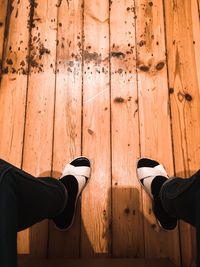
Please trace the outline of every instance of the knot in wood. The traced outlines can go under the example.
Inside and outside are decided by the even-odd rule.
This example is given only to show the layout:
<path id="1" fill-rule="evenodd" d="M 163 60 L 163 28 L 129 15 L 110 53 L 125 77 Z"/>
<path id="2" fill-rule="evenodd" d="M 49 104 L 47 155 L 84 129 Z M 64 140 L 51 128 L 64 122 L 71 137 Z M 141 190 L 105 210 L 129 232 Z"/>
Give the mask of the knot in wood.
<path id="1" fill-rule="evenodd" d="M 130 209 L 129 208 L 125 208 L 124 211 L 127 215 L 128 214 L 130 213 Z"/>
<path id="2" fill-rule="evenodd" d="M 145 65 L 141 65 L 140 67 L 139 65 L 139 69 L 142 71 L 147 72 L 149 71 L 149 67 Z"/>
<path id="3" fill-rule="evenodd" d="M 192 102 L 192 96 L 191 95 L 186 93 L 185 95 L 185 99 L 190 102 L 191 100 Z"/>
<path id="4" fill-rule="evenodd" d="M 164 62 L 160 62 L 156 65 L 156 69 L 159 70 L 163 69 L 163 68 L 165 64 Z"/>

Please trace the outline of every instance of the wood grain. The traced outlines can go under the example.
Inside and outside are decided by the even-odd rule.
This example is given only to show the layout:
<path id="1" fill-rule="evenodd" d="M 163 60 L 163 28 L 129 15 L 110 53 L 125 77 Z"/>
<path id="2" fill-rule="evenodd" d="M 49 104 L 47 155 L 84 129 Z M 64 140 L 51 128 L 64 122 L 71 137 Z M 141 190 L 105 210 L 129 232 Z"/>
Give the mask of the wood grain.
<path id="1" fill-rule="evenodd" d="M 150 2 L 145 0 L 143 1 L 136 1 L 136 17 L 137 15 L 136 26 L 137 54 L 138 86 L 139 104 L 140 133 L 141 157 L 150 157 L 164 164 L 169 174 L 173 175 L 173 163 L 172 146 L 168 100 L 168 93 L 167 74 L 165 52 L 165 38 L 164 25 L 163 6 L 161 1 L 156 1 Z M 168 233 L 161 230 L 158 226 L 155 218 L 152 212 L 152 206 L 146 193 L 143 194 L 143 204 L 145 220 L 144 224 L 145 244 L 145 257 L 169 257 L 175 264 L 179 265 L 180 260 L 179 249 L 179 238 L 177 230 Z"/>
<path id="2" fill-rule="evenodd" d="M 83 70 L 83 127 L 82 131 L 83 135 L 83 154 L 89 157 L 92 163 L 92 176 L 88 185 L 83 194 L 82 201 L 82 218 L 81 253 L 82 258 L 96 255 L 105 257 L 109 255 L 110 251 L 110 244 L 111 200 L 111 189 L 110 134 L 110 103 L 109 80 L 109 1 L 105 0 L 101 1 L 95 0 L 84 1 L 84 46 L 83 57 L 84 61 Z"/>
<path id="3" fill-rule="evenodd" d="M 30 64 L 30 71 L 28 83 L 27 110 L 26 115 L 25 135 L 23 159 L 23 169 L 35 176 L 47 176 L 51 174 L 52 156 L 53 127 L 54 109 L 55 81 L 55 74 L 56 48 L 57 26 L 57 8 L 54 0 L 50 0 L 48 1 L 36 1 L 32 7 L 34 9 L 34 13 L 32 25 L 31 40 L 31 52 L 28 59 Z M 47 220 L 41 223 L 36 225 L 31 228 L 30 237 L 31 246 L 30 251 L 33 256 L 45 257 L 47 253 L 48 227 Z"/>
<path id="4" fill-rule="evenodd" d="M 1 68 L 3 52 L 4 38 L 5 26 L 6 22 L 7 8 L 8 0 L 2 0 L 0 3 L 0 11 L 1 9 L 0 16 L 0 70 Z M 0 74 L 1 76 L 1 72 Z"/>
<path id="5" fill-rule="evenodd" d="M 199 168 L 200 161 L 199 152 L 199 139 L 200 123 L 199 119 L 200 115 L 200 100 L 199 96 L 200 80 L 200 74 L 197 67 L 200 63 L 200 33 L 197 1 L 176 1 L 176 5 L 173 1 L 165 0 L 166 23 L 167 37 L 168 59 L 169 74 L 170 96 L 172 119 L 175 164 L 176 176 L 188 177 Z M 195 237 L 194 230 L 188 225 L 181 223 L 181 247 L 183 266 L 192 266 L 195 261 L 195 254 L 196 250 L 195 243 Z"/>
<path id="6" fill-rule="evenodd" d="M 65 164 L 73 158 L 81 155 L 81 126 L 82 116 L 81 112 L 82 108 L 82 31 L 82 15 L 82 1 L 77 0 L 71 2 L 63 1 L 58 8 L 58 20 L 57 63 L 56 86 L 55 120 L 54 129 L 53 169 L 53 174 L 55 177 L 59 177 Z M 73 227 L 68 231 L 63 233 L 56 230 L 52 224 L 50 228 L 49 243 L 49 257 L 63 257 L 78 258 L 80 251 L 80 204 L 76 214 L 77 215 Z"/>
<path id="7" fill-rule="evenodd" d="M 18 253 L 31 253 L 35 257 L 85 258 L 90 257 L 168 257 L 178 266 L 187 267 L 195 265 L 195 230 L 186 224 L 180 223 L 180 241 L 177 230 L 167 234 L 159 228 L 152 212 L 151 202 L 146 193 L 141 190 L 136 178 L 135 170 L 137 159 L 141 156 L 151 157 L 163 163 L 170 175 L 174 174 L 174 164 L 176 176 L 188 177 L 199 168 L 200 162 L 199 150 L 200 112 L 199 80 L 200 50 L 199 0 L 189 0 L 142 1 L 120 0 L 111 1 L 105 0 L 73 0 L 69 1 L 55 0 L 42 1 L 16 0 L 0 0 L 0 58 L 2 66 L 0 86 L 0 155 L 4 159 L 36 176 L 53 174 L 58 179 L 65 164 L 74 157 L 82 154 L 88 156 L 92 163 L 92 177 L 79 203 L 75 223 L 71 230 L 65 233 L 56 231 L 53 224 L 46 221 L 18 235 Z M 116 262 L 112 264 L 134 264 L 131 260 Z M 61 266 L 65 264 L 77 264 L 81 262 L 60 261 Z M 148 266 L 148 261 L 140 261 L 137 266 Z M 96 266 L 111 264 L 106 261 L 98 262 Z M 51 266 L 57 261 L 39 262 Z M 154 267 L 167 263 L 164 259 Z M 95 264 L 84 260 L 81 264 Z M 168 59 L 166 63 L 166 48 Z M 180 249 L 182 261 L 180 264 Z"/>
<path id="8" fill-rule="evenodd" d="M 135 34 L 135 8 L 132 1 L 117 0 L 112 2 L 110 12 L 110 25 L 111 41 L 110 39 L 111 73 L 112 129 L 112 221 L 112 250 L 113 256 L 122 257 L 140 257 L 144 256 L 144 245 L 141 189 L 137 179 L 135 171 L 136 167 L 136 163 L 139 157 L 139 133 L 138 110 L 138 102 L 136 78 L 136 57 Z"/>

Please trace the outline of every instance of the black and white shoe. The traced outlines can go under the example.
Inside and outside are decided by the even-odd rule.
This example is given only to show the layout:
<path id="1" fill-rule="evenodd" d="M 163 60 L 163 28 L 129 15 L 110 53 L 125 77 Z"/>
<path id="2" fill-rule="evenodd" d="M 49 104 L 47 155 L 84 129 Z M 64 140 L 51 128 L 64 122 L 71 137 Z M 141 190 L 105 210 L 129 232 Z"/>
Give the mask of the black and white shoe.
<path id="1" fill-rule="evenodd" d="M 162 229 L 167 230 L 173 230 L 177 225 L 177 219 L 170 216 L 163 208 L 159 194 L 162 186 L 169 178 L 165 169 L 161 163 L 160 165 L 157 161 L 146 158 L 142 158 L 138 161 L 137 166 L 137 175 L 139 180 L 141 184 L 144 189 L 152 199 L 152 205 L 153 211 L 159 224 Z"/>
<path id="2" fill-rule="evenodd" d="M 89 159 L 85 157 L 78 157 L 73 160 L 68 164 L 66 165 L 64 169 L 61 177 L 60 180 L 64 185 L 66 187 L 68 195 L 68 198 L 66 206 L 62 212 L 57 216 L 53 218 L 56 228 L 62 231 L 68 230 L 72 225 L 74 220 L 76 208 L 77 201 L 83 190 L 88 182 L 91 172 L 91 167 Z"/>

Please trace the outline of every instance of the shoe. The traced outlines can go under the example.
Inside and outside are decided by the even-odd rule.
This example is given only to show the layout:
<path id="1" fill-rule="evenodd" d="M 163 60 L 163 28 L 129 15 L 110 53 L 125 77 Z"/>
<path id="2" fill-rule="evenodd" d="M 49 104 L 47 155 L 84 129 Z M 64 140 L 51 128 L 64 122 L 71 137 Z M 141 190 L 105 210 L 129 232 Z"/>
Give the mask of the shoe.
<path id="1" fill-rule="evenodd" d="M 165 169 L 161 163 L 160 165 L 157 161 L 147 158 L 142 158 L 138 161 L 137 166 L 137 173 L 138 179 L 140 183 L 144 190 L 145 190 L 152 200 L 152 209 L 160 227 L 164 230 L 172 230 L 176 228 L 177 224 L 177 219 L 172 217 L 167 213 L 163 207 L 159 194 L 160 194 L 160 190 L 162 186 L 169 178 Z"/>
<path id="2" fill-rule="evenodd" d="M 79 157 L 77 158 L 76 158 L 66 165 L 60 178 L 59 181 L 62 182 L 67 190 L 68 196 L 67 203 L 63 211 L 57 216 L 53 218 L 53 220 L 57 229 L 61 231 L 65 231 L 69 229 L 72 225 L 73 224 L 75 215 L 77 202 L 83 190 L 88 182 L 91 172 L 91 165 L 89 160 L 85 157 Z"/>

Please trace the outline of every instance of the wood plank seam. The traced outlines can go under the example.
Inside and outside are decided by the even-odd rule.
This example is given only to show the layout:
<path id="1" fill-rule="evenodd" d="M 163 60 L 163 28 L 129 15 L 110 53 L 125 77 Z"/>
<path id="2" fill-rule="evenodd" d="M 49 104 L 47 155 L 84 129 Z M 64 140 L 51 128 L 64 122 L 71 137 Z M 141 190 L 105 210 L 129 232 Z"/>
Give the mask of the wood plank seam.
<path id="1" fill-rule="evenodd" d="M 172 148 L 173 166 L 174 173 L 176 173 L 175 159 L 174 142 L 172 127 L 172 109 L 170 99 L 170 91 L 169 74 L 168 56 L 167 39 L 167 33 L 166 26 L 167 28 L 166 21 L 166 13 L 164 1 L 166 0 L 163 0 L 163 6 L 164 24 L 164 33 L 166 54 L 166 61 L 167 71 L 167 75 L 168 91 L 169 89 L 168 96 L 169 114 L 170 117 L 171 139 Z M 182 256 L 181 239 L 181 232 L 179 222 L 178 224 L 178 231 L 179 247 L 180 261 L 180 265 L 181 267 L 183 263 L 182 260 Z"/>
<path id="2" fill-rule="evenodd" d="M 140 111 L 139 107 L 140 105 L 139 88 L 138 83 L 139 85 L 138 71 L 137 64 L 138 58 L 138 54 L 137 37 L 137 21 L 136 4 L 136 0 L 134 0 L 135 14 L 134 20 L 135 24 L 135 43 L 136 65 L 135 64 L 136 77 L 137 93 L 138 97 L 137 102 L 138 100 L 138 116 L 137 114 L 138 120 L 138 125 L 142 124 L 141 123 L 140 118 Z M 141 135 L 141 131 L 140 127 L 138 127 L 139 137 L 139 156 L 141 159 L 141 141 L 140 137 Z M 143 244 L 144 258 L 145 256 L 146 250 L 146 246 L 145 242 L 146 242 L 145 238 L 143 238 L 144 243 Z M 141 195 L 141 201 L 144 197 L 145 192 L 143 191 L 141 186 L 140 185 Z M 143 234 L 145 231 L 145 223 L 143 218 L 142 222 Z M 144 204 L 142 200 L 141 202 L 142 210 L 142 214 L 144 214 Z"/>
<path id="3" fill-rule="evenodd" d="M 6 43 L 5 43 L 7 38 L 6 38 L 8 34 L 10 23 L 10 10 L 11 2 L 12 1 L 8 0 L 6 2 L 7 7 L 6 10 L 6 14 L 4 22 L 1 23 L 4 23 L 4 30 L 2 46 L 2 52 L 0 60 L 0 87 L 1 85 L 1 81 L 3 73 L 3 66 L 5 59 Z"/>

